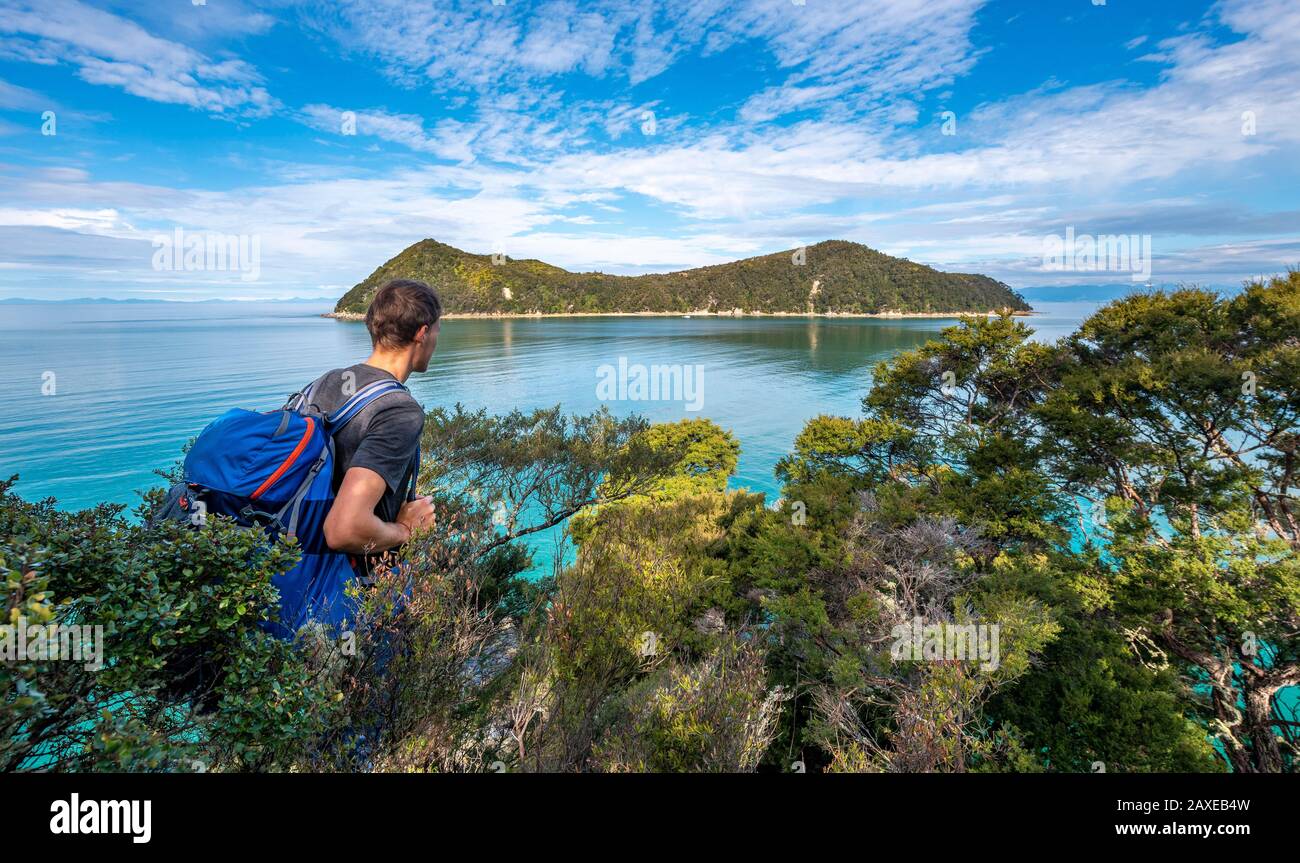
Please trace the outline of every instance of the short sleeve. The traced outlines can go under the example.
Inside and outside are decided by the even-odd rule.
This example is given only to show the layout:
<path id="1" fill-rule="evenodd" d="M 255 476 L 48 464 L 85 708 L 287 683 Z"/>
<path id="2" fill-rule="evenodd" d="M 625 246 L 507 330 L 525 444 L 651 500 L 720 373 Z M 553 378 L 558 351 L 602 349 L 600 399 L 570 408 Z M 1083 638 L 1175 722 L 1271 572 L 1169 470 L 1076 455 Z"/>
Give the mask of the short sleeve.
<path id="1" fill-rule="evenodd" d="M 359 443 L 349 462 L 348 467 L 366 467 L 383 477 L 391 494 L 400 491 L 417 451 L 424 420 L 423 412 L 413 400 L 404 399 L 396 404 L 380 406 L 370 418 Z"/>

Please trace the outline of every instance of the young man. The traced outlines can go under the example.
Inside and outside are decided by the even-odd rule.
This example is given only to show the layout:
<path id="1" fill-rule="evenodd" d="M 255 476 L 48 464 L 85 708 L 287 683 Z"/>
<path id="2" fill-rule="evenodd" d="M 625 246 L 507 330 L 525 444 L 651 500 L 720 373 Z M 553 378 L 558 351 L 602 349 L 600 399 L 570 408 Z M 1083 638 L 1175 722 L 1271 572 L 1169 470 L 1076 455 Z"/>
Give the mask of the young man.
<path id="1" fill-rule="evenodd" d="M 336 496 L 324 524 L 325 541 L 333 550 L 366 556 L 368 571 L 375 562 L 373 557 L 408 542 L 413 533 L 432 524 L 435 515 L 429 497 L 404 500 L 414 477 L 425 413 L 409 393 L 395 392 L 374 400 L 334 437 Z M 438 296 L 426 283 L 405 279 L 389 281 L 378 290 L 367 312 L 366 319 L 373 350 L 366 362 L 326 373 L 315 388 L 311 402 L 323 415 L 335 411 L 364 386 L 389 378 L 404 383 L 413 372 L 426 372 L 436 347 L 442 310 Z"/>

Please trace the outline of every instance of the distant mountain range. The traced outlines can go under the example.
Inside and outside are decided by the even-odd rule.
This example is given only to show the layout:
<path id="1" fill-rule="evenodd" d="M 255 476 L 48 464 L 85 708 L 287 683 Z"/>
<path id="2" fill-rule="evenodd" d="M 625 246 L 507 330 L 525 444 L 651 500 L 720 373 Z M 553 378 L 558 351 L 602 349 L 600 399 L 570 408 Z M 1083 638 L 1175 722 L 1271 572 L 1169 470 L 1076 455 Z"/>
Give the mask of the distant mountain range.
<path id="1" fill-rule="evenodd" d="M 435 286 L 449 314 L 598 314 L 602 313 L 785 314 L 909 314 L 1030 310 L 1029 304 L 1007 285 L 983 275 L 943 272 L 848 241 L 833 241 L 723 264 L 667 273 L 632 276 L 572 272 L 540 261 L 469 253 L 428 238 L 410 246 L 350 290 L 338 302 L 334 311 L 342 316 L 364 314 L 378 286 L 395 277 L 417 278 Z"/>

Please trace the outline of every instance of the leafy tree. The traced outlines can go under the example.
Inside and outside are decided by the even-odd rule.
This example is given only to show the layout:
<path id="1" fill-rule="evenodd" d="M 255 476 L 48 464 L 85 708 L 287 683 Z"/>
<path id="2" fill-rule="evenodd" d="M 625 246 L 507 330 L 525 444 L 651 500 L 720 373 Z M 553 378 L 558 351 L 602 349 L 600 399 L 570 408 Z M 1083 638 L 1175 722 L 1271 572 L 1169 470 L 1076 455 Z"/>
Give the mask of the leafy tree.
<path id="1" fill-rule="evenodd" d="M 810 641 L 806 653 L 823 652 L 830 664 L 825 678 L 811 686 L 821 727 L 816 733 L 831 756 L 831 770 L 876 770 L 894 772 L 964 771 L 1022 755 L 1006 729 L 991 729 L 982 706 L 991 695 L 1027 672 L 1033 658 L 1060 629 L 1048 607 L 1019 588 L 1026 578 L 1019 570 L 1044 564 L 1024 558 L 999 557 L 987 573 L 974 566 L 975 553 L 983 541 L 977 531 L 964 530 L 953 520 L 921 517 L 895 525 L 866 493 L 849 534 L 850 558 L 845 566 L 810 574 L 826 615 L 817 629 L 800 628 L 792 636 Z M 899 650 L 900 641 L 911 647 L 911 629 L 919 623 L 946 626 L 945 633 L 966 631 L 979 642 L 968 645 L 984 652 L 934 657 Z M 801 619 L 776 612 L 778 621 Z"/>
<path id="2" fill-rule="evenodd" d="M 719 604 L 726 595 L 725 569 L 711 552 L 738 515 L 758 508 L 759 497 L 723 489 L 737 462 L 739 447 L 732 436 L 705 419 L 652 426 L 635 443 L 672 460 L 672 470 L 643 493 L 599 505 L 573 519 L 572 534 L 579 547 L 576 561 L 558 574 L 545 611 L 530 621 L 517 661 L 518 684 L 509 708 L 519 768 L 531 770 L 749 769 L 762 753 L 780 697 L 767 690 L 760 646 L 751 641 L 741 650 Z M 663 744 L 663 752 L 648 748 L 641 731 Z M 727 671 L 719 681 L 706 671 L 720 665 Z"/>
<path id="3" fill-rule="evenodd" d="M 1050 397 L 1035 411 L 1052 446 L 1049 467 L 1067 492 L 1106 505 L 1109 573 L 1097 589 L 1131 630 L 1134 642 L 1158 662 L 1167 657 L 1187 671 L 1190 685 L 1209 694 L 1195 702 L 1236 771 L 1277 771 L 1295 763 L 1296 751 L 1276 712 L 1279 693 L 1300 683 L 1300 524 L 1296 519 L 1300 396 L 1300 273 L 1294 272 L 1226 299 L 1199 289 L 1135 296 L 1101 309 L 1068 341 L 1067 354 Z"/>
<path id="4" fill-rule="evenodd" d="M 935 341 L 880 365 L 861 420 L 821 417 L 809 423 L 780 469 L 790 494 L 825 484 L 872 493 L 878 513 L 896 526 L 917 525 L 944 518 L 982 538 L 968 553 L 981 590 L 1010 589 L 1049 608 L 1060 629 L 1038 643 L 1040 658 L 1019 680 L 994 692 L 976 728 L 987 728 L 1002 764 L 1022 764 L 1027 752 L 1052 769 L 1085 770 L 1093 760 L 1132 770 L 1207 769 L 1208 749 L 1187 724 L 1198 712 L 1195 686 L 1208 679 L 1203 672 L 1181 682 L 1151 650 L 1151 619 L 1163 588 L 1192 599 L 1191 578 L 1168 585 L 1170 534 L 1187 522 L 1161 515 L 1114 533 L 1101 550 L 1088 543 L 1096 532 L 1082 519 L 1070 519 L 1088 499 L 1124 498 L 1124 489 L 1106 488 L 1097 478 L 1144 476 L 1147 493 L 1168 488 L 1178 497 L 1187 481 L 1169 482 L 1168 466 L 1188 464 L 1190 446 L 1157 462 L 1154 438 L 1135 446 L 1125 427 L 1138 403 L 1171 440 L 1225 414 L 1201 400 L 1174 417 L 1159 402 L 1161 387 L 1135 395 L 1122 409 L 1112 410 L 1105 400 L 1126 392 L 1106 365 L 1127 369 L 1129 382 L 1159 380 L 1160 355 L 1132 339 L 1135 332 L 1162 333 L 1168 346 L 1193 344 L 1194 321 L 1181 322 L 1167 308 L 1189 298 L 1169 300 L 1141 298 L 1103 310 L 1067 345 L 1033 344 L 1028 328 L 1008 318 L 965 321 Z M 1251 587 L 1233 598 L 1240 613 L 1253 607 L 1252 623 L 1283 645 L 1295 573 L 1274 539 L 1250 538 L 1254 521 L 1240 513 L 1235 547 L 1217 546 L 1217 557 L 1201 547 L 1196 578 L 1222 586 L 1240 574 Z M 1292 351 L 1275 320 L 1292 302 L 1258 295 L 1257 287 L 1237 301 L 1243 310 L 1219 332 L 1243 330 L 1260 366 L 1288 368 Z M 821 697 L 820 713 L 835 718 L 837 764 L 880 765 L 897 756 L 863 714 Z M 834 605 L 827 603 L 851 570 L 842 566 L 818 586 L 786 578 L 783 616 L 824 644 Z M 1294 395 L 1271 395 L 1266 416 L 1252 419 L 1256 440 L 1290 446 Z M 1287 512 L 1285 473 L 1270 480 L 1252 473 L 1242 498 L 1262 514 Z M 1267 689 L 1288 653 L 1279 649 L 1255 664 Z M 806 648 L 796 659 L 807 674 L 825 675 L 825 652 Z M 1200 483 L 1213 493 L 1199 499 L 1200 516 L 1235 480 Z M 968 747 L 967 767 L 990 766 L 977 747 Z M 1211 314 L 1221 301 L 1205 298 L 1193 316 Z M 1220 370 L 1217 379 L 1242 381 L 1241 367 Z M 1085 369 L 1085 347 L 1107 360 Z M 1283 455 L 1260 454 L 1260 463 L 1286 466 Z M 1068 713 L 1065 706 L 1089 709 L 1089 722 Z M 1115 337 L 1100 348 L 1095 337 L 1105 331 Z M 801 723 L 815 723 L 815 709 Z"/>

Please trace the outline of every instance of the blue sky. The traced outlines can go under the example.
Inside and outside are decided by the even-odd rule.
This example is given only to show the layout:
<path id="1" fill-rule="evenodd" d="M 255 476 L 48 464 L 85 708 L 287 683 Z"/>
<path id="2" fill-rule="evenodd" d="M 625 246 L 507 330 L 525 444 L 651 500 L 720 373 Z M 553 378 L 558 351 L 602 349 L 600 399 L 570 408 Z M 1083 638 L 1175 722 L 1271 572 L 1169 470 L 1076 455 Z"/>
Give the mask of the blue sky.
<path id="1" fill-rule="evenodd" d="M 1127 282 L 1128 273 L 1057 271 L 1043 265 L 1044 237 L 1076 233 L 1150 236 L 1153 283 L 1229 286 L 1300 263 L 1300 4 L 1293 1 L 975 0 L 571 2 L 346 0 L 328 3 L 166 0 L 151 3 L 0 0 L 0 297 L 242 298 L 335 297 L 409 244 L 428 236 L 469 250 L 538 258 L 573 269 L 636 273 L 705 265 L 842 237 L 944 269 L 986 273 L 1018 287 Z M 257 240 L 257 272 L 159 270 L 155 250 L 177 228 Z"/>

